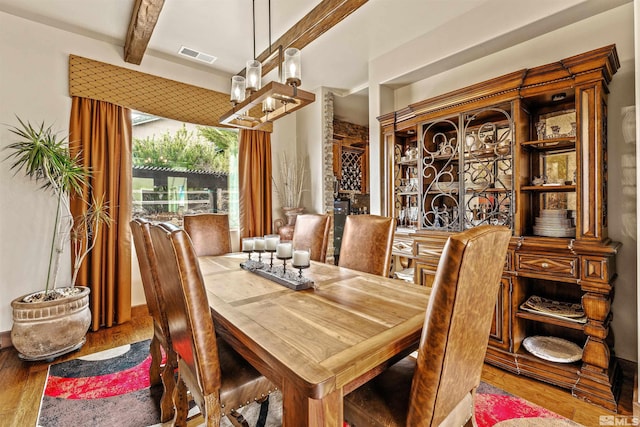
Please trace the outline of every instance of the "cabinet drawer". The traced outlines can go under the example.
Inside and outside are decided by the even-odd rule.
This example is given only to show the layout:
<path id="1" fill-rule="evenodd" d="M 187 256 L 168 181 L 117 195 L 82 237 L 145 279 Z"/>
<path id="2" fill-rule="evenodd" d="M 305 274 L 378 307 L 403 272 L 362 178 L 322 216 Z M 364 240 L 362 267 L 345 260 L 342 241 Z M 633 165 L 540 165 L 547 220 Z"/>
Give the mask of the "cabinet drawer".
<path id="1" fill-rule="evenodd" d="M 520 254 L 516 254 L 516 270 L 523 272 L 538 273 L 546 275 L 559 276 L 570 278 L 578 278 L 578 267 L 579 263 L 577 257 L 550 257 L 542 255 Z"/>

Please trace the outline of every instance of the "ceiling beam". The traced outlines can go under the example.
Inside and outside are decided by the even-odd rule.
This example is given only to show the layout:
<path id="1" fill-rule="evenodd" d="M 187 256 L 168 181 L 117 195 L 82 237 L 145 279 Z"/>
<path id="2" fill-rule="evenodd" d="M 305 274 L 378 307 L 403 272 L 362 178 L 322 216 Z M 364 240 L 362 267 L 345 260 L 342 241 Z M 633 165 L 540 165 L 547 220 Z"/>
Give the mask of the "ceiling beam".
<path id="1" fill-rule="evenodd" d="M 322 0 L 319 4 L 279 38 L 272 46 L 273 51 L 277 50 L 278 46 L 282 46 L 283 50 L 290 47 L 301 49 L 309 44 L 367 2 L 369 0 Z M 277 56 L 262 65 L 262 74 L 265 75 L 279 65 Z M 268 59 L 271 54 L 270 49 L 268 48 L 256 57 L 261 63 Z M 245 70 L 243 69 L 239 74 L 244 76 Z"/>
<path id="2" fill-rule="evenodd" d="M 124 61 L 130 63 L 140 65 L 150 39 L 163 6 L 165 0 L 136 0 L 132 13 L 128 29 L 124 50 Z"/>

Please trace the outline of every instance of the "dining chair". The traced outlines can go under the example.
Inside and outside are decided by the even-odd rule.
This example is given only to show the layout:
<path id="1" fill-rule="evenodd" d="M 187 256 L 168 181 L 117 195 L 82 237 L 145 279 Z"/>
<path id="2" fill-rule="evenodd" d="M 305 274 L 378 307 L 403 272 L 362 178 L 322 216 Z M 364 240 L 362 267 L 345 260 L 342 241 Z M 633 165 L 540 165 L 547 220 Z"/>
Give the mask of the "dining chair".
<path id="1" fill-rule="evenodd" d="M 150 368 L 150 382 L 152 386 L 163 384 L 163 393 L 160 401 L 161 421 L 166 422 L 174 417 L 174 409 L 172 397 L 175 386 L 174 372 L 177 367 L 177 357 L 172 347 L 171 337 L 163 304 L 163 299 L 159 296 L 162 291 L 158 278 L 157 263 L 152 246 L 150 232 L 150 222 L 143 218 L 136 218 L 130 222 L 130 226 L 139 266 L 148 311 L 152 318 L 153 324 L 153 335 L 150 346 L 151 361 Z M 166 357 L 164 368 L 162 370 L 162 355 L 160 347 L 164 350 Z"/>
<path id="2" fill-rule="evenodd" d="M 232 252 L 228 214 L 224 213 L 200 213 L 202 214 L 185 215 L 183 218 L 183 225 L 185 230 L 191 239 L 195 251 L 198 256 L 212 256 L 225 254 Z"/>
<path id="3" fill-rule="evenodd" d="M 175 423 L 179 426 L 186 425 L 188 407 L 187 388 L 203 415 L 207 426 L 218 426 L 222 416 L 226 416 L 232 424 L 246 426 L 246 422 L 236 410 L 252 402 L 259 402 L 268 406 L 268 395 L 277 388 L 221 339 L 217 340 L 203 279 L 196 254 L 187 233 L 182 229 L 170 223 L 161 223 L 151 226 L 152 243 L 158 260 L 158 270 L 165 300 L 165 308 L 173 347 L 178 356 L 178 378 L 173 398 L 176 412 Z"/>
<path id="4" fill-rule="evenodd" d="M 439 262 L 426 313 L 417 358 L 409 356 L 394 364 L 372 380 L 344 397 L 344 417 L 349 424 L 355 426 L 451 426 L 476 425 L 473 414 L 475 391 L 480 381 L 495 304 L 511 232 L 507 227 L 487 225 L 476 227 L 449 237 Z"/>
<path id="5" fill-rule="evenodd" d="M 348 215 L 345 222 L 338 262 L 338 266 L 387 277 L 390 272 L 392 247 L 395 228 L 395 222 L 393 218 L 374 215 Z"/>
<path id="6" fill-rule="evenodd" d="M 331 218 L 329 214 L 304 214 L 297 217 L 292 240 L 294 248 L 309 248 L 311 260 L 322 262 L 326 262 L 326 254 L 329 241 L 329 237 Z"/>

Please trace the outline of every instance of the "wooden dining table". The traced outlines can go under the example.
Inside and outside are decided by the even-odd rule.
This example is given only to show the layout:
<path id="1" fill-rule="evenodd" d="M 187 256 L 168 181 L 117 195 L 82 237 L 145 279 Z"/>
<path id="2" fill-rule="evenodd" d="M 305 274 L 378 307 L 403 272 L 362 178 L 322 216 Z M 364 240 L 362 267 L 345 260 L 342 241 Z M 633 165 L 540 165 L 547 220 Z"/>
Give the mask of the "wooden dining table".
<path id="1" fill-rule="evenodd" d="M 314 288 L 296 291 L 240 267 L 240 263 L 246 260 L 246 254 L 230 254 L 221 256 L 200 256 L 199 261 L 217 334 L 228 343 L 281 390 L 283 401 L 283 426 L 291 427 L 312 426 L 343 426 L 343 396 L 372 378 L 393 362 L 415 350 L 419 342 L 430 292 L 427 288 L 327 264 L 312 262 L 310 268 L 303 270 L 304 276 L 314 281 Z"/>

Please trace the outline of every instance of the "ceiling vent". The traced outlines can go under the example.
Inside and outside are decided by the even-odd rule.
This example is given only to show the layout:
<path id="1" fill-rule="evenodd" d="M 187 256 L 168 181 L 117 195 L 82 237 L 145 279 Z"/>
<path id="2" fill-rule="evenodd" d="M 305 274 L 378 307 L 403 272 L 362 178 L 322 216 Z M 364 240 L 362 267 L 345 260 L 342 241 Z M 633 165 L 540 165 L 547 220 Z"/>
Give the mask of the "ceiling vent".
<path id="1" fill-rule="evenodd" d="M 183 46 L 179 49 L 179 54 L 205 63 L 212 64 L 217 58 L 217 57 Z"/>

